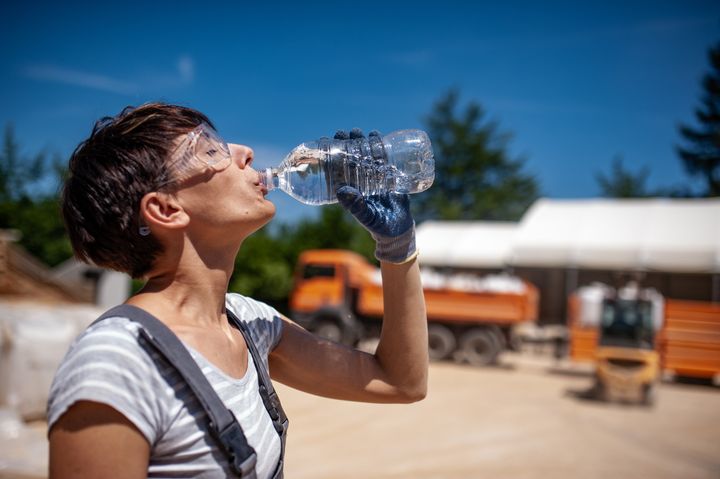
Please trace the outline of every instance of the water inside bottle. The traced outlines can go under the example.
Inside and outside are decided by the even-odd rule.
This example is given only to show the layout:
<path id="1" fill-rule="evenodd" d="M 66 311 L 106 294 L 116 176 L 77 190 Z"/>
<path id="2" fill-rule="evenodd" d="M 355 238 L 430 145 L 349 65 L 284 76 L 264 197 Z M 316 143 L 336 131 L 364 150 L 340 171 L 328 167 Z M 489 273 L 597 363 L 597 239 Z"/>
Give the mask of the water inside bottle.
<path id="1" fill-rule="evenodd" d="M 301 144 L 286 160 L 287 165 L 291 165 L 278 173 L 278 187 L 298 199 L 308 204 L 319 205 L 337 202 L 336 190 L 345 184 L 354 187 L 366 196 L 382 193 L 394 184 L 394 179 L 398 173 L 396 169 L 381 162 L 336 148 L 332 148 L 326 151 L 321 148 L 311 148 Z"/>
<path id="2" fill-rule="evenodd" d="M 337 202 L 336 192 L 343 185 L 351 186 L 359 190 L 362 195 L 371 196 L 391 191 L 399 193 L 413 193 L 424 191 L 432 184 L 434 176 L 434 166 L 432 150 L 426 134 L 418 130 L 400 130 L 383 137 L 382 146 L 376 142 L 372 144 L 365 139 L 349 140 L 332 140 L 325 138 L 298 145 L 281 163 L 278 168 L 267 169 L 260 178 L 269 190 L 279 188 L 294 198 L 306 204 L 319 205 Z"/>

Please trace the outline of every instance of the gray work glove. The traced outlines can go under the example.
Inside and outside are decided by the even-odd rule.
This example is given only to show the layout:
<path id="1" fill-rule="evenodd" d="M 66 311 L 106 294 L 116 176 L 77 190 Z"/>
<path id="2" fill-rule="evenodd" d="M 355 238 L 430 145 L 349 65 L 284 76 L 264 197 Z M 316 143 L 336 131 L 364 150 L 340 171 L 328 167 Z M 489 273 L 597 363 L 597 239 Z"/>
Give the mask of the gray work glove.
<path id="1" fill-rule="evenodd" d="M 363 197 L 359 190 L 351 186 L 345 185 L 337 189 L 336 194 L 340 204 L 356 218 L 358 222 L 368 230 L 376 243 L 375 256 L 378 260 L 398 264 L 406 262 L 417 256 L 417 251 L 415 239 L 415 224 L 410 211 L 409 197 L 407 194 L 387 193 Z M 368 136 L 368 141 L 373 155 L 382 155 L 381 137 L 379 132 L 373 131 Z M 361 130 L 355 128 L 348 133 L 342 130 L 337 132 L 334 138 L 341 140 L 364 138 Z"/>

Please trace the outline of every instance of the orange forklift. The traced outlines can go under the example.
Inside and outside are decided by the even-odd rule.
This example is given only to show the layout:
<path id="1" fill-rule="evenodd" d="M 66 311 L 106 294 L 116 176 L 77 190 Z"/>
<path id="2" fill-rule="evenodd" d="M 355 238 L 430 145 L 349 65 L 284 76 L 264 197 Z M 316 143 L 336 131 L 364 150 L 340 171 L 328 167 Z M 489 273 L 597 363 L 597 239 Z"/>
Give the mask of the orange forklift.
<path id="1" fill-rule="evenodd" d="M 603 299 L 599 328 L 599 334 L 596 352 L 596 371 L 594 392 L 599 399 L 612 401 L 633 402 L 649 405 L 653 403 L 657 383 L 659 379 L 660 364 L 659 355 L 655 347 L 655 326 L 653 320 L 653 303 L 641 289 L 628 297 L 618 293 Z"/>

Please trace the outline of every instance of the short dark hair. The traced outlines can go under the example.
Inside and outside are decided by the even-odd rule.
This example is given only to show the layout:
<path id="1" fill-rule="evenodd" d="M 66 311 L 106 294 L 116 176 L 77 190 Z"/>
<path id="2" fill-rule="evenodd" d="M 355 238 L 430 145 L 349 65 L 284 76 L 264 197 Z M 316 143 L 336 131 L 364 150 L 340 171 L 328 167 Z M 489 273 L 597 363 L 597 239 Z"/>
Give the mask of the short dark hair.
<path id="1" fill-rule="evenodd" d="M 67 178 L 62 189 L 61 208 L 66 227 L 75 255 L 81 260 L 129 274 L 135 278 L 143 277 L 152 267 L 154 261 L 163 250 L 159 241 L 151 235 L 141 236 L 139 232 L 141 224 L 139 214 L 141 200 L 146 193 L 157 190 L 161 180 L 169 174 L 166 164 L 176 138 L 204 122 L 212 125 L 206 116 L 192 108 L 162 103 L 149 103 L 136 107 L 127 107 L 115 117 L 104 117 L 96 123 L 89 138 L 79 144 L 71 156 Z"/>

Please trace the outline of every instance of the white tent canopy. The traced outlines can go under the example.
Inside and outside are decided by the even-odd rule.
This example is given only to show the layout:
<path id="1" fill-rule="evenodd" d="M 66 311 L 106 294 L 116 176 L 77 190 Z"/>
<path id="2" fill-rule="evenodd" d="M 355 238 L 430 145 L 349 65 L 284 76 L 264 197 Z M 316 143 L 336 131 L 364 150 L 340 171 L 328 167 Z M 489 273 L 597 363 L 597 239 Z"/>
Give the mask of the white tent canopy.
<path id="1" fill-rule="evenodd" d="M 524 216 L 513 239 L 511 264 L 519 265 L 575 267 L 585 268 L 649 270 L 671 272 L 720 272 L 720 199 L 699 200 L 681 199 L 648 199 L 626 200 L 595 199 L 589 200 L 551 200 L 544 199 L 536 202 Z"/>
<path id="2" fill-rule="evenodd" d="M 423 264 L 459 267 L 501 267 L 505 265 L 526 266 L 640 270 L 673 272 L 720 273 L 720 199 L 650 199 L 616 200 L 609 199 L 559 200 L 541 199 L 534 204 L 519 223 L 475 222 L 426 222 L 418 227 L 418 241 Z"/>
<path id="3" fill-rule="evenodd" d="M 506 222 L 453 221 L 426 221 L 417 228 L 417 244 L 422 256 L 421 264 L 429 266 L 445 266 L 461 268 L 503 268 L 506 264 L 510 257 L 510 246 L 518 223 Z"/>

